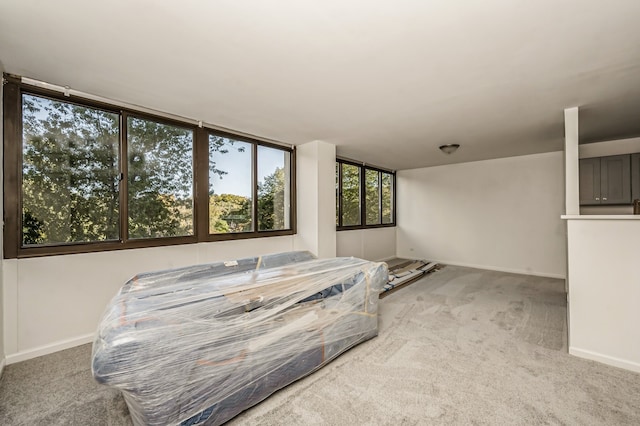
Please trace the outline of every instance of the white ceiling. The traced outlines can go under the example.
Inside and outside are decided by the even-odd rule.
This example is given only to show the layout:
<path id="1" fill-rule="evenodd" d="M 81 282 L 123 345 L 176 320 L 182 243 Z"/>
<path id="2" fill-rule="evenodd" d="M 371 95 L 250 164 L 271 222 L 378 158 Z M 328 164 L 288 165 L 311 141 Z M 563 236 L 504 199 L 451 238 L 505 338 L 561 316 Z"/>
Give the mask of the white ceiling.
<path id="1" fill-rule="evenodd" d="M 401 169 L 560 150 L 563 142 L 563 108 L 581 106 L 581 139 L 591 141 L 640 135 L 640 0 L 407 0 L 385 1 L 359 0 L 253 0 L 203 1 L 113 0 L 96 2 L 83 0 L 1 0 L 0 5 L 0 61 L 6 71 L 79 90 L 188 117 L 291 144 L 322 140 L 336 144 L 339 155 L 390 168 Z M 438 145 L 458 142 L 462 148 L 450 157 L 438 151 Z"/>

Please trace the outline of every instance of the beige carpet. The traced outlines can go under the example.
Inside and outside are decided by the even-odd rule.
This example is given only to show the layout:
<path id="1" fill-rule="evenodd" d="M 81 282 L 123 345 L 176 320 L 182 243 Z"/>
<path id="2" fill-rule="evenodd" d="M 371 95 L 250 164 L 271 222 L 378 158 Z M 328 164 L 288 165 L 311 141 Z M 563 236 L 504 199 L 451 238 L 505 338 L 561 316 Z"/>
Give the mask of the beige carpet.
<path id="1" fill-rule="evenodd" d="M 344 354 L 325 368 L 279 392 L 231 421 L 229 425 L 322 425 L 507 424 L 640 425 L 640 375 L 571 356 L 566 353 L 566 313 L 563 281 L 448 266 L 381 300 L 380 335 Z M 7 367 L 0 385 L 0 424 L 57 425 L 110 425 L 129 424 L 126 407 L 116 392 L 93 383 L 89 371 L 90 346 L 85 346 Z"/>

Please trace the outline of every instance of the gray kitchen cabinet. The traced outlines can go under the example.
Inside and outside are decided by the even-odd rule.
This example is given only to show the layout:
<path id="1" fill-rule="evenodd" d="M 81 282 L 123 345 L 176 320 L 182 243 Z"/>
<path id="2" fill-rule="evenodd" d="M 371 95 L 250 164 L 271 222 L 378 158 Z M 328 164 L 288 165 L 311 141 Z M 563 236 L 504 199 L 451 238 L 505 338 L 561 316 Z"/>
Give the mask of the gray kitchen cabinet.
<path id="1" fill-rule="evenodd" d="M 600 158 L 589 158 L 587 159 L 581 159 L 579 163 L 579 199 L 581 205 L 600 204 Z"/>
<path id="2" fill-rule="evenodd" d="M 631 155 L 631 187 L 632 195 L 631 197 L 632 201 L 636 199 L 640 199 L 640 153 L 636 153 Z"/>
<path id="3" fill-rule="evenodd" d="M 630 204 L 632 199 L 631 196 L 631 155 L 621 155 L 584 159 L 580 160 L 579 168 L 580 180 L 580 204 L 585 205 L 601 205 Z"/>
<path id="4" fill-rule="evenodd" d="M 601 162 L 600 166 L 601 172 L 601 188 L 600 192 L 601 198 L 601 204 L 631 204 L 631 186 L 630 155 L 618 155 L 616 156 L 601 157 Z"/>

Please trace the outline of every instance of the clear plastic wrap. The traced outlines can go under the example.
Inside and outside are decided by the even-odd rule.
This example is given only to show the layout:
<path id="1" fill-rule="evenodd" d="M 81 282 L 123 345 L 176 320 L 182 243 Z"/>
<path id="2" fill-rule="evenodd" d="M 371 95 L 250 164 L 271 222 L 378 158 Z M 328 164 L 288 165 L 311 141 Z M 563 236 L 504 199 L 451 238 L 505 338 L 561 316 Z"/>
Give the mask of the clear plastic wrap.
<path id="1" fill-rule="evenodd" d="M 135 425 L 217 425 L 225 422 L 281 388 L 321 367 L 349 348 L 377 335 L 378 329 L 377 315 L 378 295 L 387 278 L 387 265 L 351 258 L 315 259 L 309 252 L 291 252 L 257 258 L 203 265 L 138 275 L 125 284 L 108 306 L 100 324 L 93 348 L 92 370 L 97 381 L 122 390 Z"/>

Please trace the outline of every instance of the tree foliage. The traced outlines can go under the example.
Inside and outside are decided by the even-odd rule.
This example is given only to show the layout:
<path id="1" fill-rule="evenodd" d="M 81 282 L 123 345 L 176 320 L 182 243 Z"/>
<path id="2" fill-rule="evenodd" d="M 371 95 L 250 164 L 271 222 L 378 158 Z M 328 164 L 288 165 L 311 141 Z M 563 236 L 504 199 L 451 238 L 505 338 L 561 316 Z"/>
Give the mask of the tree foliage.
<path id="1" fill-rule="evenodd" d="M 383 224 L 388 224 L 392 223 L 393 219 L 392 214 L 393 216 L 392 183 L 392 176 L 390 173 L 386 173 L 382 172 L 381 182 L 382 182 L 381 190 L 382 204 L 382 210 L 381 215 Z"/>
<path id="2" fill-rule="evenodd" d="M 23 165 L 22 184 L 23 226 L 23 244 L 97 241 L 118 238 L 119 221 L 118 180 L 118 115 L 68 103 L 52 101 L 42 98 L 25 95 L 23 105 Z"/>
<path id="3" fill-rule="evenodd" d="M 23 176 L 22 195 L 23 217 L 23 244 L 61 243 L 114 240 L 119 238 L 119 115 L 71 103 L 51 100 L 26 94 L 23 98 Z M 130 238 L 142 238 L 193 234 L 192 167 L 192 135 L 190 130 L 136 118 L 128 118 L 128 226 Z"/>
<path id="4" fill-rule="evenodd" d="M 251 210 L 252 204 L 250 198 L 242 196 L 230 194 L 212 194 L 209 199 L 209 233 L 247 232 L 252 230 L 252 214 Z"/>
<path id="5" fill-rule="evenodd" d="M 380 213 L 379 194 L 379 173 L 377 170 L 365 169 L 365 212 L 366 224 L 379 224 L 380 220 L 379 213 Z"/>
<path id="6" fill-rule="evenodd" d="M 189 129 L 159 123 L 144 119 L 130 117 L 128 121 L 128 204 L 129 238 L 152 238 L 193 234 L 193 132 Z"/>
<path id="7" fill-rule="evenodd" d="M 286 180 L 285 172 L 283 166 L 275 169 L 274 173 L 265 177 L 262 182 L 258 182 L 258 230 L 279 230 L 288 228 L 289 224 L 285 223 L 286 219 L 285 212 L 285 186 Z"/>
<path id="8" fill-rule="evenodd" d="M 342 163 L 342 226 L 360 225 L 360 169 L 358 166 Z"/>
<path id="9" fill-rule="evenodd" d="M 393 222 L 393 203 L 392 194 L 393 174 L 355 165 L 337 162 L 336 171 L 336 183 L 337 207 L 342 206 L 342 226 L 349 226 L 360 225 L 361 217 L 361 209 L 364 209 L 365 225 L 388 224 Z M 341 183 L 339 179 L 339 167 L 342 167 Z M 364 189 L 364 199 L 361 204 L 361 193 Z M 335 223 L 340 223 L 337 219 Z"/>
<path id="10" fill-rule="evenodd" d="M 215 135 L 209 135 L 209 233 L 248 232 L 253 230 L 252 209 L 251 197 L 236 194 L 222 193 L 216 193 L 217 189 L 214 182 L 229 178 L 229 172 L 220 168 L 228 166 L 238 168 L 247 167 L 247 170 L 235 170 L 231 177 L 244 173 L 251 174 L 251 152 L 246 150 L 251 148 L 249 143 Z M 247 152 L 248 157 L 243 156 L 239 164 L 230 164 L 231 159 L 224 156 L 234 151 L 241 153 Z"/>

